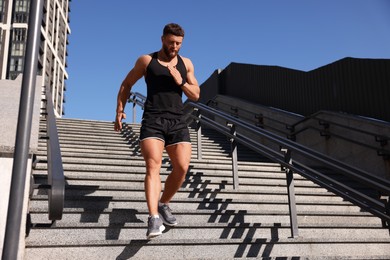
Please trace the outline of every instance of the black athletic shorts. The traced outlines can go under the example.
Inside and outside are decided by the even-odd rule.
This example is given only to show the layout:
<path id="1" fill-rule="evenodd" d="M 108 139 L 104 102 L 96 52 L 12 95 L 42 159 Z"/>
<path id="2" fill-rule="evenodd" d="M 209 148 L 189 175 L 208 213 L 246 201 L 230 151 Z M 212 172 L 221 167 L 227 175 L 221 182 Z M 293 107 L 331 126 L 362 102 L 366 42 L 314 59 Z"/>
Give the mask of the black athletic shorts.
<path id="1" fill-rule="evenodd" d="M 189 132 L 188 127 L 184 119 L 180 118 L 171 119 L 159 117 L 152 117 L 148 118 L 145 118 L 142 120 L 140 134 L 140 141 L 150 138 L 155 138 L 164 141 L 165 147 L 176 144 L 185 142 L 186 143 L 190 143 L 190 136 Z"/>

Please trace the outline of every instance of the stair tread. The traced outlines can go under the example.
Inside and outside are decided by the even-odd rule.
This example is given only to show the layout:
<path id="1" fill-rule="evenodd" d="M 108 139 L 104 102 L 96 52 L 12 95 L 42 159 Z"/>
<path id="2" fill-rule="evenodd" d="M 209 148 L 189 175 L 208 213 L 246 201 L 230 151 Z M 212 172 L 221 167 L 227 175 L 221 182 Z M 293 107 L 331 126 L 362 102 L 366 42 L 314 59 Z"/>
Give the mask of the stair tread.
<path id="1" fill-rule="evenodd" d="M 367 241 L 363 238 L 355 237 L 357 238 L 344 238 L 346 239 L 338 238 L 308 238 L 299 237 L 295 238 L 279 238 L 275 239 L 271 238 L 261 238 L 261 243 L 265 243 L 292 244 L 297 244 L 308 243 L 323 244 L 327 242 L 334 244 L 341 243 L 341 244 L 348 243 L 368 244 L 375 243 L 384 243 L 388 246 L 390 239 L 384 238 L 371 238 L 370 241 Z M 193 245 L 212 245 L 221 244 L 225 245 L 230 244 L 259 244 L 259 238 L 251 238 L 223 239 L 204 239 L 206 238 L 198 239 L 165 239 L 161 236 L 150 240 L 142 239 L 136 240 L 139 242 L 144 241 L 149 243 L 147 244 L 152 244 L 156 243 L 161 244 L 177 244 L 184 245 L 182 244 Z M 133 240 L 127 240 L 123 239 L 121 240 L 86 240 L 82 242 L 80 241 L 76 246 L 104 245 L 129 245 Z M 39 247 L 40 245 L 39 241 L 26 241 L 27 247 Z M 60 245 L 64 242 L 56 240 L 51 240 L 52 243 L 48 245 Z M 388 250 L 388 255 L 390 252 Z"/>
<path id="2" fill-rule="evenodd" d="M 168 229 L 163 235 L 152 240 L 145 240 L 148 213 L 143 186 L 145 165 L 138 144 L 140 124 L 125 123 L 123 132 L 118 133 L 113 130 L 113 122 L 107 121 L 58 118 L 57 122 L 66 180 L 64 216 L 53 227 L 47 218 L 48 212 L 47 191 L 37 189 L 32 194 L 29 211 L 34 225 L 26 242 L 26 259 L 77 259 L 82 255 L 87 259 L 108 258 L 127 259 L 134 256 L 138 259 L 150 259 L 155 252 L 164 259 L 215 259 L 221 256 L 231 258 L 271 256 L 286 256 L 292 259 L 297 256 L 307 259 L 316 259 L 325 256 L 329 259 L 337 259 L 341 256 L 346 257 L 386 259 L 390 254 L 390 238 L 380 219 L 299 175 L 294 174 L 297 214 L 300 236 L 292 239 L 288 206 L 285 174 L 279 164 L 270 162 L 249 149 L 239 146 L 239 160 L 238 164 L 240 188 L 234 191 L 231 169 L 230 144 L 226 137 L 210 129 L 202 129 L 203 159 L 197 160 L 196 132 L 190 128 L 190 134 L 194 144 L 189 173 L 182 187 L 172 201 L 171 207 L 180 224 L 176 227 Z M 46 159 L 46 141 L 40 138 L 37 156 L 39 161 L 32 172 L 37 184 L 46 183 L 47 170 Z M 170 171 L 170 164 L 165 151 L 161 174 L 163 183 Z M 46 128 L 42 126 L 40 130 L 43 134 Z"/>

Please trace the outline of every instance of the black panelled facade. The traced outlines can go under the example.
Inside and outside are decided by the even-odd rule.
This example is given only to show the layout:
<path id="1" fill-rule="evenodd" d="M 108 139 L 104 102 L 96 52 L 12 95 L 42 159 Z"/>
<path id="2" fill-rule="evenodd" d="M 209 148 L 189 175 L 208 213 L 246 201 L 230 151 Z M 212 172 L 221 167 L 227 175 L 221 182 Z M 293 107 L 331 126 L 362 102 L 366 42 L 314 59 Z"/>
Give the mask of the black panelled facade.
<path id="1" fill-rule="evenodd" d="M 321 110 L 327 110 L 346 113 L 373 118 L 390 122 L 390 59 L 369 59 L 345 58 L 338 61 L 308 72 L 301 71 L 275 66 L 251 65 L 246 64 L 232 63 L 216 76 L 215 72 L 210 78 L 218 77 L 218 79 L 208 80 L 202 86 L 202 93 L 201 102 L 206 102 L 214 97 L 209 94 L 216 93 L 239 98 L 263 105 L 270 106 L 307 116 Z"/>

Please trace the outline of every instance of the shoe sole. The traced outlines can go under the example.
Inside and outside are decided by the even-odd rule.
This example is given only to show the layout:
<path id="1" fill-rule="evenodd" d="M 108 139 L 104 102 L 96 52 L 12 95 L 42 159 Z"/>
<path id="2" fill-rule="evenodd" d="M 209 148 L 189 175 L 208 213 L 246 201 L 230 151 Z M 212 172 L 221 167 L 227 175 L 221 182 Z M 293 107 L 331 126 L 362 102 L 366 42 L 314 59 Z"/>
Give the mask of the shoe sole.
<path id="1" fill-rule="evenodd" d="M 161 225 L 159 229 L 159 232 L 149 233 L 151 234 L 147 235 L 147 238 L 150 239 L 156 237 L 160 235 L 162 235 L 162 233 L 165 229 L 165 226 L 163 225 Z"/>
<path id="2" fill-rule="evenodd" d="M 170 223 L 166 221 L 165 220 L 162 216 L 161 218 L 162 220 L 165 225 L 170 226 L 175 226 L 179 223 L 176 222 L 174 223 Z"/>
<path id="3" fill-rule="evenodd" d="M 165 225 L 169 226 L 173 227 L 171 226 L 176 226 L 178 223 L 177 222 L 173 223 L 167 222 L 163 215 L 160 213 L 159 212 L 159 216 Z"/>

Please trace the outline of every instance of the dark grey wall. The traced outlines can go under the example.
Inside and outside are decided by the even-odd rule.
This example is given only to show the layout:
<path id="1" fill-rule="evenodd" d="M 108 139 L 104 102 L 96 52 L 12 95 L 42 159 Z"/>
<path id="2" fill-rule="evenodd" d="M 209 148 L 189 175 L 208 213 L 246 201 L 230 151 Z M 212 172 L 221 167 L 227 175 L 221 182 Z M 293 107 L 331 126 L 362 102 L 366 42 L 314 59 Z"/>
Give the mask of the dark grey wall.
<path id="1" fill-rule="evenodd" d="M 220 80 L 219 74 L 219 70 L 215 70 L 213 74 L 200 86 L 201 90 L 200 95 L 199 102 L 203 103 L 207 103 L 210 99 L 212 99 L 217 95 L 219 94 L 219 78 Z"/>
<path id="2" fill-rule="evenodd" d="M 243 99 L 263 105 L 270 106 L 307 116 L 321 110 L 327 110 L 369 117 L 386 121 L 390 121 L 390 59 L 369 59 L 345 58 L 311 71 L 306 72 L 275 66 L 252 65 L 246 64 L 232 63 L 219 74 L 214 73 L 201 87 L 201 102 L 212 99 L 216 93 Z"/>

